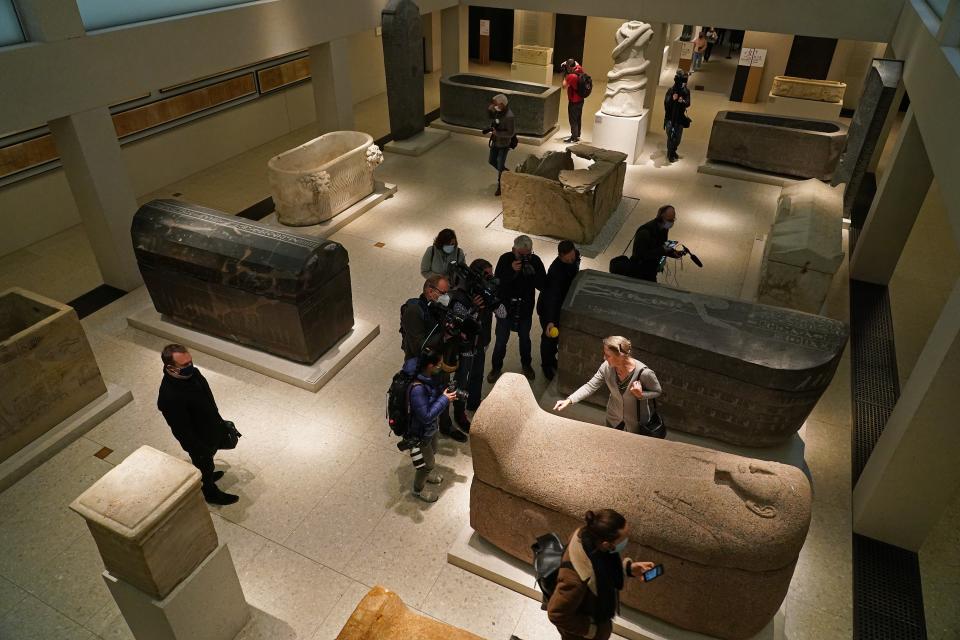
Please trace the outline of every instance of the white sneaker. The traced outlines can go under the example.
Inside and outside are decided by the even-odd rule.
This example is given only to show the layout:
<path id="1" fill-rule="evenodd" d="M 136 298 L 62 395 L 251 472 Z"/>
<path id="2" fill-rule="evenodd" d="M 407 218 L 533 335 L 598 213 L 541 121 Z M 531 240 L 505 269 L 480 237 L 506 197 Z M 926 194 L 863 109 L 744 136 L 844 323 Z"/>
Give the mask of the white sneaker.
<path id="1" fill-rule="evenodd" d="M 421 500 L 430 503 L 436 502 L 438 500 L 438 496 L 434 493 L 427 490 L 423 490 L 419 491 L 414 490 L 412 494 Z"/>

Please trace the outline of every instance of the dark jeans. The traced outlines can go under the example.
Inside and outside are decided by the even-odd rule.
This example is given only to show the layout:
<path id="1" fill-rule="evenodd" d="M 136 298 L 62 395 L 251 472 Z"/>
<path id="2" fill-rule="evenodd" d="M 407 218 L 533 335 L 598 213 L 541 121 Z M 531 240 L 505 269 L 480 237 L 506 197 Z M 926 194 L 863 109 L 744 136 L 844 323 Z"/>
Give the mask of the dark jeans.
<path id="1" fill-rule="evenodd" d="M 214 459 L 214 452 L 206 450 L 188 450 L 187 452 L 193 465 L 201 472 L 201 479 L 202 491 L 206 495 L 210 492 L 216 493 L 218 489 L 213 478 L 215 468 Z"/>
<path id="2" fill-rule="evenodd" d="M 505 168 L 507 155 L 509 151 L 509 147 L 501 147 L 491 146 L 489 156 L 488 163 L 498 171 L 498 188 L 500 183 L 500 177 Z"/>
<path id="3" fill-rule="evenodd" d="M 712 50 L 714 46 L 714 43 L 708 42 L 705 50 L 703 58 L 705 62 L 709 61 L 711 56 Z"/>
<path id="4" fill-rule="evenodd" d="M 542 332 L 540 346 L 540 355 L 542 368 L 552 368 L 556 369 L 557 365 L 557 358 L 559 338 L 552 338 L 546 335 L 546 323 L 541 317 L 540 322 L 542 328 Z"/>
<path id="5" fill-rule="evenodd" d="M 571 137 L 578 139 L 581 133 L 581 125 L 584 102 L 580 101 L 581 102 L 568 102 L 568 115 L 571 132 Z"/>
<path id="6" fill-rule="evenodd" d="M 674 124 L 667 121 L 664 126 L 667 138 L 667 152 L 668 158 L 672 158 L 676 156 L 678 147 L 681 142 L 683 130 L 683 127 L 679 124 Z"/>
<path id="7" fill-rule="evenodd" d="M 511 313 L 506 319 L 497 318 L 495 333 L 495 344 L 491 360 L 491 367 L 493 371 L 501 371 L 511 330 L 516 328 L 518 333 L 521 364 L 530 366 L 532 359 L 531 351 L 532 345 L 530 334 L 532 323 L 532 311 L 528 314 L 521 313 L 518 326 Z"/>
<path id="8" fill-rule="evenodd" d="M 481 399 L 485 360 L 486 347 L 478 347 L 476 352 L 472 360 L 467 387 L 469 393 L 469 397 L 466 403 L 467 410 L 475 411 L 479 406 Z"/>

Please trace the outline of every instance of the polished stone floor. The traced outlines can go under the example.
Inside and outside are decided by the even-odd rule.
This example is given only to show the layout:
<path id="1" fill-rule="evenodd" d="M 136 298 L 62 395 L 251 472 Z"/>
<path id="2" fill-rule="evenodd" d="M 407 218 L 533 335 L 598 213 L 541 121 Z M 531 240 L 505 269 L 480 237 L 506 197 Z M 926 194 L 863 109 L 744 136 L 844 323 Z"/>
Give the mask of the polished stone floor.
<path id="1" fill-rule="evenodd" d="M 243 638 L 332 639 L 363 594 L 376 583 L 390 587 L 415 609 L 493 640 L 557 638 L 537 603 L 446 563 L 447 548 L 468 520 L 468 491 L 472 470 L 468 446 L 444 442 L 437 460 L 446 478 L 439 502 L 429 506 L 409 496 L 412 472 L 408 457 L 398 453 L 383 421 L 383 393 L 400 362 L 398 310 L 402 301 L 420 292 L 419 259 L 439 228 L 453 226 L 469 259 L 481 256 L 493 261 L 511 246 L 513 233 L 487 227 L 500 211 L 484 138 L 456 135 L 418 159 L 388 154 L 376 177 L 399 185 L 399 192 L 332 237 L 349 249 L 356 315 L 380 323 L 381 335 L 316 395 L 200 353 L 194 359 L 208 378 L 224 414 L 245 434 L 237 449 L 217 455 L 218 467 L 227 472 L 220 485 L 242 497 L 235 506 L 211 509 L 218 532 L 230 547 L 255 618 Z M 0 496 L 0 639 L 131 638 L 99 575 L 103 566 L 85 524 L 65 505 L 142 443 L 183 457 L 155 405 L 161 370 L 158 353 L 165 341 L 128 327 L 124 317 L 149 299 L 142 288 L 83 320 L 105 379 L 131 389 L 135 400 Z M 655 128 L 648 135 L 643 165 L 629 168 L 624 193 L 640 202 L 606 251 L 582 266 L 601 269 L 625 247 L 634 229 L 668 201 L 676 206 L 679 220 L 670 235 L 689 245 L 705 262 L 702 271 L 687 262 L 671 281 L 683 288 L 729 296 L 739 296 L 755 235 L 765 233 L 774 215 L 777 187 L 698 174 L 714 112 L 731 106 L 721 94 L 695 92 L 691 127 L 680 149 L 681 162 L 664 164 L 664 135 Z M 789 639 L 851 637 L 850 407 L 849 360 L 844 355 L 834 381 L 795 441 L 812 475 L 815 494 L 812 524 L 786 602 Z M 165 189 L 214 208 L 234 211 L 240 203 L 265 197 L 262 185 L 243 178 L 262 169 L 268 156 L 311 136 L 305 129 L 230 160 L 231 172 L 218 166 Z M 99 283 L 88 271 L 93 257 L 79 227 L 28 249 L 38 265 L 55 253 L 60 261 L 55 267 L 18 269 L 14 283 L 67 300 Z M 846 316 L 846 286 L 837 286 L 828 309 L 832 315 Z M 563 146 L 556 140 L 538 149 L 523 146 L 509 156 L 511 165 L 527 153 Z M 548 261 L 556 254 L 556 243 L 537 240 L 534 249 Z M 510 346 L 505 370 L 520 370 L 515 340 Z M 596 89 L 584 112 L 593 113 L 603 92 Z M 103 460 L 92 455 L 105 445 L 114 451 Z M 547 391 L 544 379 L 532 383 L 537 394 Z M 592 118 L 585 114 L 586 140 Z"/>

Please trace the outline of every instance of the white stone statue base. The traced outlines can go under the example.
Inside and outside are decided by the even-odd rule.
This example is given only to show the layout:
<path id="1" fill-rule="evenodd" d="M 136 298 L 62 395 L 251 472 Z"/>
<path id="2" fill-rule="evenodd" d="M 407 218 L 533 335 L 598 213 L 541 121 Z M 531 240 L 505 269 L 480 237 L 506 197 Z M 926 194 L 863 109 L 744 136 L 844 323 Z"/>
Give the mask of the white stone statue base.
<path id="1" fill-rule="evenodd" d="M 778 114 L 806 118 L 835 121 L 839 119 L 843 105 L 842 101 L 838 102 L 830 102 L 774 95 L 771 91 L 768 95 L 768 112 Z"/>
<path id="2" fill-rule="evenodd" d="M 163 600 L 157 600 L 106 571 L 102 575 L 134 637 L 138 640 L 233 640 L 251 616 L 229 550 L 225 544 L 221 544 L 208 557 Z"/>
<path id="3" fill-rule="evenodd" d="M 519 81 L 536 83 L 549 85 L 553 85 L 553 65 L 547 64 L 546 65 L 532 64 L 520 62 L 513 62 L 511 65 L 511 79 Z"/>
<path id="4" fill-rule="evenodd" d="M 595 113 L 591 141 L 592 145 L 600 148 L 618 151 L 627 154 L 627 164 L 639 164 L 643 162 L 642 153 L 649 124 L 650 116 L 650 110 L 645 110 L 641 115 L 632 117 L 612 116 L 599 111 Z"/>

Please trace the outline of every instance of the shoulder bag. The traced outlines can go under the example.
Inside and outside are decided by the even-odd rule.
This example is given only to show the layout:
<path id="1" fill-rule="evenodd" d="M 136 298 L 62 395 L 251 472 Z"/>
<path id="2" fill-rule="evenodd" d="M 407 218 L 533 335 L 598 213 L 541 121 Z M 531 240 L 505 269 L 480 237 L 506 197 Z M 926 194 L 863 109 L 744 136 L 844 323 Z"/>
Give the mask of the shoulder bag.
<path id="1" fill-rule="evenodd" d="M 642 435 L 661 439 L 665 438 L 667 431 L 665 423 L 662 418 L 662 416 L 658 413 L 656 399 L 648 401 L 651 405 L 650 417 L 647 423 L 639 425 L 639 434 Z M 648 370 L 648 367 L 643 367 L 637 377 L 639 381 L 643 371 Z M 643 399 L 637 399 L 638 406 L 637 411 L 638 416 L 641 413 L 639 404 Z"/>

